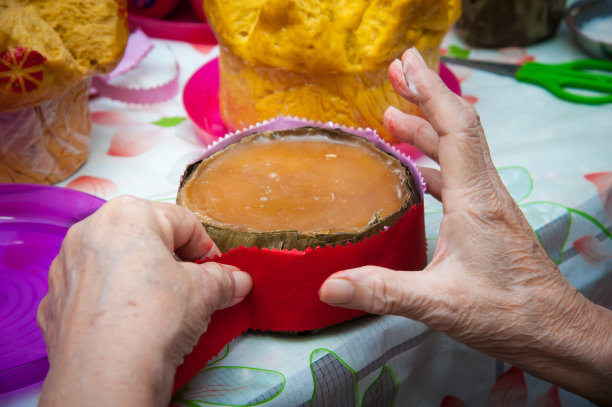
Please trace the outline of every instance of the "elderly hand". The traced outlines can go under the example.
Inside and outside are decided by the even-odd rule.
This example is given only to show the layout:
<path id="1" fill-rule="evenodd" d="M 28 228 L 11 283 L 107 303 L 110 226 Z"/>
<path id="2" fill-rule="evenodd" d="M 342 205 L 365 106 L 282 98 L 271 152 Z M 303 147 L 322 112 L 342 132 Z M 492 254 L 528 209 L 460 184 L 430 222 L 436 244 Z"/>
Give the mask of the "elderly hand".
<path id="1" fill-rule="evenodd" d="M 96 405 L 168 405 L 175 370 L 205 330 L 214 310 L 235 304 L 247 295 L 252 285 L 251 276 L 232 267 L 215 263 L 196 264 L 188 261 L 217 254 L 218 250 L 195 216 L 187 210 L 175 205 L 151 202 L 129 197 L 121 197 L 107 203 L 93 215 L 70 228 L 59 253 L 49 270 L 49 291 L 39 306 L 37 319 L 47 345 L 50 367 L 40 400 L 41 405 L 61 404 Z M 176 261 L 173 252 L 186 261 Z"/>
<path id="2" fill-rule="evenodd" d="M 424 270 L 416 272 L 399 272 L 370 266 L 334 273 L 321 287 L 320 298 L 329 304 L 365 310 L 371 313 L 400 315 L 418 320 L 473 348 L 509 362 L 534 374 L 601 403 L 612 403 L 612 313 L 589 302 L 567 282 L 539 244 L 530 226 L 502 183 L 492 162 L 479 118 L 473 107 L 447 89 L 437 75 L 427 67 L 416 50 L 410 49 L 389 67 L 389 77 L 397 93 L 419 106 L 427 120 L 389 108 L 384 117 L 386 126 L 394 137 L 414 145 L 440 165 L 440 171 L 422 168 L 430 193 L 443 201 L 444 214 L 433 259 Z"/>

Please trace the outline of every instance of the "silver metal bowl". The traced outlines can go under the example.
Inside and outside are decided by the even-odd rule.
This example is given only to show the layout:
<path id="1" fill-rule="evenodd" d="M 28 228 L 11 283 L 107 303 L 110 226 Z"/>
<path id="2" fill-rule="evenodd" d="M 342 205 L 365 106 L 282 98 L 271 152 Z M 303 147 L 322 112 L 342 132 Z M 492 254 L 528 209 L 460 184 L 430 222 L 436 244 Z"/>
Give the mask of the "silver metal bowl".
<path id="1" fill-rule="evenodd" d="M 565 16 L 565 20 L 577 44 L 587 53 L 594 57 L 602 59 L 612 59 L 612 35 L 608 38 L 601 38 L 601 36 L 595 36 L 584 28 L 597 19 L 606 18 L 606 24 L 612 24 L 612 0 L 582 0 L 577 2 L 567 9 Z"/>

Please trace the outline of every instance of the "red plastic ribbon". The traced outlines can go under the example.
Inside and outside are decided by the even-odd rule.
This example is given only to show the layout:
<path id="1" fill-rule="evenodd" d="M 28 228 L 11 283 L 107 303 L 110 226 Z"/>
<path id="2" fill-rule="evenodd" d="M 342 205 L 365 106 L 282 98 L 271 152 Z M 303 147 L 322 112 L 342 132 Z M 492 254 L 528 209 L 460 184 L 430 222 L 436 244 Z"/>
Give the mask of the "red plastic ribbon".
<path id="1" fill-rule="evenodd" d="M 240 304 L 214 313 L 206 331 L 190 355 L 186 356 L 184 362 L 177 370 L 173 392 L 182 387 L 205 366 L 207 362 L 220 352 L 227 343 L 248 329 L 280 331 L 304 331 L 322 328 L 349 320 L 363 314 L 363 312 L 331 306 L 320 301 L 318 295 L 321 284 L 334 272 L 365 265 L 374 265 L 399 270 L 419 270 L 424 267 L 426 260 L 426 246 L 423 203 L 414 206 L 394 225 L 376 235 L 358 243 L 341 246 L 327 246 L 303 251 L 248 248 L 241 247 L 223 254 L 211 261 L 233 265 L 250 273 L 254 283 L 253 290 Z"/>

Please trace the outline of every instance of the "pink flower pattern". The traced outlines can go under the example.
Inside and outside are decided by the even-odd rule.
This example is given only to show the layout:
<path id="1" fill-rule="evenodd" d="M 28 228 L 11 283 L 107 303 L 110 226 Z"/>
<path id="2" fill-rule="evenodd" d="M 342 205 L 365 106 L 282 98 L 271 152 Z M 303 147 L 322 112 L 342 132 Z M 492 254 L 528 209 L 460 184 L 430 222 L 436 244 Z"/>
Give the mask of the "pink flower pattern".
<path id="1" fill-rule="evenodd" d="M 443 399 L 440 407 L 467 407 L 467 405 L 464 401 L 457 397 L 453 396 L 445 396 L 445 398 Z"/>
<path id="2" fill-rule="evenodd" d="M 148 151 L 160 141 L 164 128 L 145 122 L 135 120 L 123 113 L 115 111 L 97 111 L 92 113 L 92 122 L 99 125 L 114 127 L 118 127 L 114 134 L 107 154 L 111 156 L 122 157 L 133 157 L 144 153 Z"/>
<path id="3" fill-rule="evenodd" d="M 470 103 L 471 104 L 475 104 L 477 103 L 479 99 L 474 95 L 462 95 L 463 99 Z"/>
<path id="4" fill-rule="evenodd" d="M 496 52 L 498 62 L 506 63 L 510 64 L 521 65 L 529 61 L 534 61 L 536 57 L 526 52 L 525 48 L 517 47 L 509 47 L 500 49 Z"/>
<path id="5" fill-rule="evenodd" d="M 561 401 L 559 396 L 558 387 L 556 386 L 551 386 L 549 390 L 538 397 L 534 402 L 532 407 L 557 407 L 561 406 Z"/>
<path id="6" fill-rule="evenodd" d="M 486 407 L 526 407 L 528 393 L 524 373 L 516 367 L 512 367 L 503 374 L 491 389 L 488 395 L 486 403 Z M 561 407 L 557 386 L 552 386 L 549 390 L 541 395 L 534 403 L 532 407 Z M 459 398 L 449 395 L 443 399 L 440 407 L 467 407 L 467 404 Z"/>
<path id="7" fill-rule="evenodd" d="M 126 114 L 120 112 L 114 111 L 96 111 L 91 113 L 91 118 L 93 123 L 105 126 L 117 126 L 136 125 L 141 123 L 134 120 Z"/>
<path id="8" fill-rule="evenodd" d="M 73 189 L 103 198 L 114 195 L 117 191 L 117 187 L 114 182 L 105 178 L 83 175 L 81 175 L 70 182 L 65 187 Z"/>
<path id="9" fill-rule="evenodd" d="M 217 44 L 202 44 L 190 43 L 191 46 L 198 52 L 205 55 L 209 53 L 216 45 Z"/>
<path id="10" fill-rule="evenodd" d="M 607 252 L 602 242 L 601 242 L 594 236 L 588 235 L 590 236 L 584 236 L 574 241 L 573 246 L 587 263 L 591 265 L 596 265 L 612 258 L 612 253 Z"/>
<path id="11" fill-rule="evenodd" d="M 152 125 L 145 124 L 135 127 L 121 128 L 117 130 L 112 139 L 110 147 L 106 154 L 111 156 L 124 157 L 130 157 L 142 154 L 146 152 L 156 145 L 160 140 L 163 129 Z"/>
<path id="12" fill-rule="evenodd" d="M 522 407 L 525 405 L 527 398 L 527 390 L 523 372 L 515 367 L 511 367 L 507 372 L 503 374 L 491 389 L 486 402 L 486 407 Z"/>
<path id="13" fill-rule="evenodd" d="M 603 243 L 594 236 L 584 236 L 574 241 L 573 246 L 587 263 L 591 265 L 596 265 L 612 258 L 612 253 L 606 249 Z M 612 172 L 600 172 L 596 173 L 589 173 L 583 177 L 594 184 L 597 190 L 607 218 L 612 222 Z"/>
<path id="14" fill-rule="evenodd" d="M 591 173 L 584 176 L 587 180 L 593 183 L 597 189 L 602 204 L 607 217 L 612 223 L 612 172 L 599 172 L 597 173 Z"/>

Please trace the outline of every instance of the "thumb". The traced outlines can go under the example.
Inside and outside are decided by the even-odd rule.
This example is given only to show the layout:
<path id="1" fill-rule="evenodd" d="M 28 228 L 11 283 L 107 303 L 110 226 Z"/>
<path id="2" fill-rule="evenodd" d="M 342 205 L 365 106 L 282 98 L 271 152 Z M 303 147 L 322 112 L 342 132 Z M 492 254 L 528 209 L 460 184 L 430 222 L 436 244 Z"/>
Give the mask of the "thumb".
<path id="1" fill-rule="evenodd" d="M 212 314 L 214 311 L 232 306 L 238 303 L 244 299 L 252 289 L 253 282 L 251 276 L 247 273 L 233 266 L 212 262 L 207 262 L 202 264 L 188 263 L 182 263 L 186 266 L 189 267 L 193 286 L 193 290 L 192 301 L 194 301 L 196 306 L 203 306 L 208 315 Z"/>
<path id="2" fill-rule="evenodd" d="M 366 266 L 338 272 L 329 277 L 321 286 L 319 294 L 322 301 L 331 305 L 354 309 L 358 309 L 375 314 L 385 314 L 406 316 L 413 319 L 422 320 L 425 315 L 429 295 L 432 291 L 427 283 L 428 273 L 418 272 L 397 271 L 375 266 Z"/>

